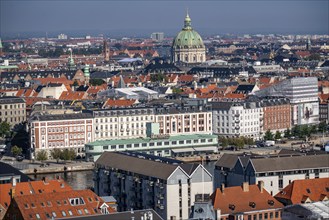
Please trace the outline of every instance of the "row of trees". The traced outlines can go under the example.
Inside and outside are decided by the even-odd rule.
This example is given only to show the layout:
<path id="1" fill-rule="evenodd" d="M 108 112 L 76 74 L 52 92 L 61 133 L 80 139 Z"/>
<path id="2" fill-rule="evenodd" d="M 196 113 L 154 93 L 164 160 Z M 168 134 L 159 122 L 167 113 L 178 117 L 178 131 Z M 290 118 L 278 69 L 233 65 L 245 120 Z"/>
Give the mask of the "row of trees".
<path id="1" fill-rule="evenodd" d="M 62 150 L 62 149 L 55 148 L 50 152 L 51 157 L 57 161 L 58 164 L 60 160 L 66 161 L 73 160 L 76 158 L 76 154 L 75 150 L 71 149 L 66 149 Z M 36 156 L 36 160 L 42 162 L 47 160 L 48 158 L 48 152 L 45 150 L 41 150 L 37 152 Z M 16 157 L 18 155 L 22 154 L 22 148 L 15 146 L 14 145 L 11 149 L 11 153 Z"/>
<path id="2" fill-rule="evenodd" d="M 235 146 L 239 148 L 243 148 L 245 144 L 246 145 L 253 145 L 254 143 L 253 139 L 252 138 L 240 137 L 234 138 L 230 138 L 220 137 L 219 139 L 219 143 L 220 141 L 222 147 L 225 148 L 231 145 Z"/>
<path id="3" fill-rule="evenodd" d="M 9 134 L 10 132 L 10 124 L 4 121 L 5 122 L 1 122 L 0 125 L 0 137 L 3 137 Z"/>
<path id="4" fill-rule="evenodd" d="M 285 130 L 283 134 L 279 131 L 275 131 L 277 132 L 274 134 L 269 130 L 265 132 L 264 139 L 267 140 L 277 140 L 282 138 L 282 136 L 286 138 L 294 137 L 303 138 L 307 138 L 311 136 L 311 134 L 314 134 L 320 132 L 320 133 L 328 131 L 327 130 L 327 124 L 324 122 L 322 122 L 317 125 L 297 125 L 290 129 Z"/>

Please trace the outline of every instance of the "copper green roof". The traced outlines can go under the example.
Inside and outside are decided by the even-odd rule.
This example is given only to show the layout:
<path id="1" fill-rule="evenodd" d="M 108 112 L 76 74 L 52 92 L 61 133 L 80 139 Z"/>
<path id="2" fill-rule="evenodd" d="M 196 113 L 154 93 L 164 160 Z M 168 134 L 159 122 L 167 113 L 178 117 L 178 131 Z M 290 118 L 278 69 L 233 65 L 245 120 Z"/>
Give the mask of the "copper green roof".
<path id="1" fill-rule="evenodd" d="M 203 40 L 202 39 L 200 35 L 195 31 L 193 29 L 191 25 L 191 20 L 188 14 L 187 14 L 184 21 L 184 26 L 180 32 L 178 33 L 173 42 L 173 48 L 182 49 L 187 48 L 185 49 L 192 48 L 204 48 Z"/>
<path id="2" fill-rule="evenodd" d="M 1 40 L 1 37 L 0 40 L 0 49 L 3 48 Z"/>

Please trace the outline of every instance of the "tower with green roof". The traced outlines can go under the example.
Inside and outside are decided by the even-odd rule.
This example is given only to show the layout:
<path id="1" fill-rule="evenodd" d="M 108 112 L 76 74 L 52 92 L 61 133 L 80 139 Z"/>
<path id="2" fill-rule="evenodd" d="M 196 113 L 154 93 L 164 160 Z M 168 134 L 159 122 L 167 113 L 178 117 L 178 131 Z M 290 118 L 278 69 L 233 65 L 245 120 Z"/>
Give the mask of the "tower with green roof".
<path id="1" fill-rule="evenodd" d="M 2 56 L 3 51 L 2 50 L 3 48 L 1 38 L 0 39 L 0 56 Z"/>
<path id="2" fill-rule="evenodd" d="M 89 83 L 90 75 L 89 66 L 87 63 L 84 68 L 84 74 L 85 80 L 85 84 L 88 84 Z"/>
<path id="3" fill-rule="evenodd" d="M 187 12 L 184 22 L 184 26 L 182 29 L 173 40 L 172 49 L 172 58 L 173 62 L 196 63 L 200 63 L 205 62 L 206 58 L 205 53 L 205 47 L 203 41 L 201 37 L 192 27 L 191 22 L 191 18 L 190 18 L 188 13 Z"/>
<path id="4" fill-rule="evenodd" d="M 76 70 L 76 66 L 74 61 L 72 53 L 72 49 L 70 47 L 70 56 L 68 60 L 68 69 L 71 70 Z"/>

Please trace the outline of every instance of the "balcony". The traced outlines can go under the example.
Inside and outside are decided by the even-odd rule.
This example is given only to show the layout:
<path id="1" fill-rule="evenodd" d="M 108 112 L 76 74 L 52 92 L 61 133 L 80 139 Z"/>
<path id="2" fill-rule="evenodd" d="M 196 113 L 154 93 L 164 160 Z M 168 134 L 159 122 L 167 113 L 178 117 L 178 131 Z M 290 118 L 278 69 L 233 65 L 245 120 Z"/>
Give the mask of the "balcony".
<path id="1" fill-rule="evenodd" d="M 237 117 L 240 117 L 240 114 L 236 114 L 233 116 Z"/>
<path id="2" fill-rule="evenodd" d="M 240 120 L 235 120 L 235 123 L 240 123 Z"/>
<path id="3" fill-rule="evenodd" d="M 240 128 L 241 127 L 237 126 L 236 125 L 235 130 L 239 130 Z"/>

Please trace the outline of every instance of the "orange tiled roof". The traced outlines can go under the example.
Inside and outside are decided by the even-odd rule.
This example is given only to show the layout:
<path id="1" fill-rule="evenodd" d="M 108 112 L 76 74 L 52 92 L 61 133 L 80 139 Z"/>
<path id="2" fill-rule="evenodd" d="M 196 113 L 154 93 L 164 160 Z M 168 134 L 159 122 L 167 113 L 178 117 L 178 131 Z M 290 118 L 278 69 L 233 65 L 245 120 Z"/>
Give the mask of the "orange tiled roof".
<path id="1" fill-rule="evenodd" d="M 53 100 L 49 98 L 35 97 L 26 97 L 24 98 L 26 102 L 26 106 L 28 107 L 32 107 L 36 102 L 41 101 L 46 101 Z"/>
<path id="2" fill-rule="evenodd" d="M 137 101 L 132 99 L 130 100 L 117 100 L 109 99 L 104 103 L 103 108 L 114 107 L 129 107 L 135 104 L 136 102 Z"/>
<path id="3" fill-rule="evenodd" d="M 221 189 L 217 188 L 213 195 L 211 196 L 213 203 L 214 209 L 221 210 L 221 215 L 226 215 L 232 213 L 232 210 L 230 209 L 230 205 L 234 205 L 235 209 L 234 210 L 235 213 L 244 212 L 251 212 L 257 210 L 278 209 L 284 206 L 271 196 L 264 188 L 262 193 L 257 185 L 249 185 L 249 191 L 243 191 L 243 188 L 240 186 L 228 187 L 224 189 L 224 193 Z M 249 203 L 255 203 L 255 208 L 253 208 Z M 273 205 L 270 204 L 269 201 L 274 201 Z"/>
<path id="4" fill-rule="evenodd" d="M 17 182 L 15 187 L 12 186 L 12 183 L 2 184 L 0 184 L 0 203 L 3 207 L 7 209 L 9 207 L 11 200 L 11 196 L 10 191 L 12 188 L 16 190 L 14 196 L 18 196 L 45 193 L 54 192 L 58 192 L 69 191 L 73 189 L 63 180 L 61 179 L 58 180 L 40 181 L 22 182 L 18 183 Z"/>
<path id="5" fill-rule="evenodd" d="M 36 214 L 40 215 L 40 219 L 48 219 L 53 216 L 56 218 L 67 218 L 75 216 L 82 216 L 97 215 L 101 214 L 100 206 L 105 203 L 103 200 L 90 190 L 74 190 L 63 192 L 55 192 L 21 196 L 14 197 L 14 201 L 17 205 L 17 207 L 22 215 L 23 219 L 37 219 Z M 72 204 L 70 199 L 78 199 L 78 204 Z M 112 208 L 108 207 L 109 214 L 115 212 Z"/>
<path id="6" fill-rule="evenodd" d="M 313 202 L 322 201 L 326 196 L 329 200 L 329 178 L 317 178 L 319 179 L 314 179 L 296 180 L 291 183 L 282 190 L 276 195 L 275 196 L 276 199 L 281 200 L 289 201 L 289 204 L 298 204 L 303 202 L 308 198 Z"/>
<path id="7" fill-rule="evenodd" d="M 240 93 L 238 94 L 232 93 L 228 93 L 224 95 L 224 98 L 235 99 L 244 99 L 245 97 L 245 95 Z"/>
<path id="8" fill-rule="evenodd" d="M 74 91 L 76 92 L 70 91 L 63 91 L 60 97 L 59 96 L 59 100 L 79 100 L 86 99 L 87 95 L 87 93 L 82 91 Z"/>
<path id="9" fill-rule="evenodd" d="M 181 82 L 193 82 L 194 80 L 194 79 L 193 75 L 190 75 L 186 74 L 184 75 L 180 75 L 178 81 Z"/>

